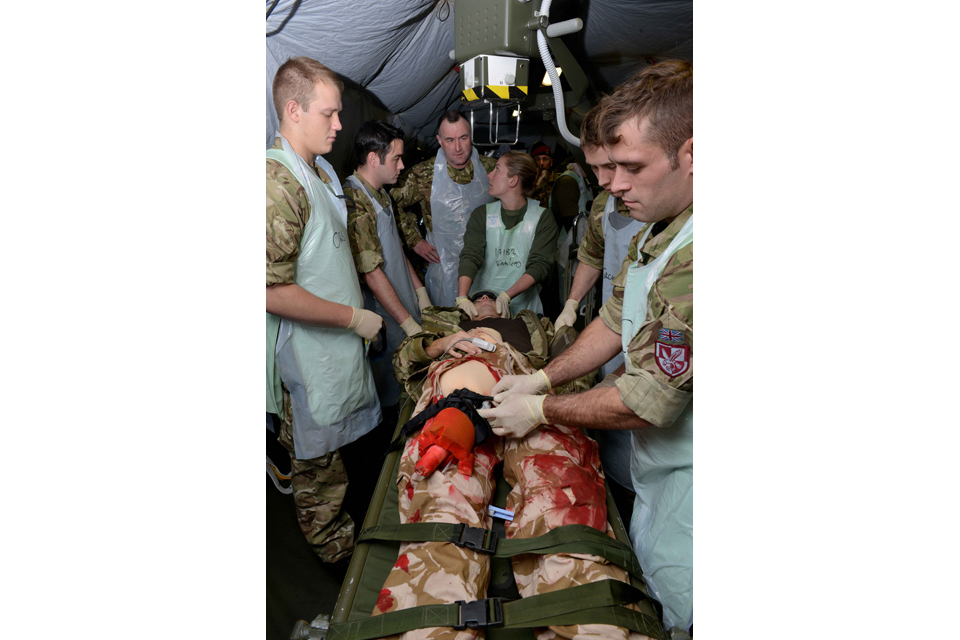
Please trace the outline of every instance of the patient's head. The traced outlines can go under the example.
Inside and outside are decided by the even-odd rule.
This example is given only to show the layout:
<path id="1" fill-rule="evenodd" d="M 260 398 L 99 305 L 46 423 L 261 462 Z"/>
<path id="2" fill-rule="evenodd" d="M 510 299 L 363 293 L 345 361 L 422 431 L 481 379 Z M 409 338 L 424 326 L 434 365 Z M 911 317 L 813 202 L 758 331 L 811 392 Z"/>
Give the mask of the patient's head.
<path id="1" fill-rule="evenodd" d="M 500 317 L 496 307 L 496 294 L 489 291 L 480 291 L 470 298 L 477 310 L 478 314 L 474 320 L 480 320 L 490 318 L 496 318 Z"/>

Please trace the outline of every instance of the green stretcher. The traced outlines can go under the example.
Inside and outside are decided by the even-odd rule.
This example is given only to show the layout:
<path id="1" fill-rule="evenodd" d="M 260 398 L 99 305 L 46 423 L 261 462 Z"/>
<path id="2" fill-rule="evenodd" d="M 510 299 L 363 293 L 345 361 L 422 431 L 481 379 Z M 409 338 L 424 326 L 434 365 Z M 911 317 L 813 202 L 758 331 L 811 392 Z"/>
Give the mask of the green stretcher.
<path id="1" fill-rule="evenodd" d="M 400 526 L 396 481 L 402 448 L 387 454 L 361 532 L 329 624 L 315 620 L 312 626 L 300 620 L 291 635 L 291 640 L 364 640 L 391 635 L 414 628 L 443 626 L 484 628 L 487 640 L 533 640 L 535 628 L 549 625 L 597 623 L 616 624 L 664 640 L 659 602 L 650 598 L 608 485 L 606 495 L 608 519 L 616 535 L 615 541 L 587 526 L 573 525 L 556 529 L 542 539 L 506 540 L 502 520 L 495 518 L 493 532 L 460 525 L 429 523 Z M 470 603 L 423 606 L 373 617 L 372 613 L 387 576 L 399 556 L 400 540 L 459 539 L 461 546 L 486 548 L 491 554 L 491 576 L 486 599 Z M 509 556 L 518 553 L 545 551 L 553 553 L 562 551 L 599 554 L 630 571 L 630 584 L 607 580 L 529 598 L 520 598 L 515 584 Z M 410 419 L 414 404 L 404 392 L 400 400 L 402 409 L 393 436 Z M 499 476 L 492 505 L 503 508 L 510 488 Z M 641 613 L 621 606 L 626 603 L 637 603 Z"/>

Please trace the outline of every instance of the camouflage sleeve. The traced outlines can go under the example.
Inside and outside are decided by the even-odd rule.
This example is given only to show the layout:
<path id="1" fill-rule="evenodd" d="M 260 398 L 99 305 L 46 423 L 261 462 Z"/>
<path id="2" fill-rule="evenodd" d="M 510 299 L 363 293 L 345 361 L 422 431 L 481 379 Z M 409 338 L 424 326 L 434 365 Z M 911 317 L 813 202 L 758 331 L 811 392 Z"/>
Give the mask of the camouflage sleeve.
<path id="1" fill-rule="evenodd" d="M 587 230 L 578 250 L 577 257 L 579 261 L 589 266 L 602 271 L 604 262 L 604 238 L 602 226 L 602 216 L 610 193 L 604 190 L 594 201 L 589 217 Z"/>
<path id="2" fill-rule="evenodd" d="M 481 165 L 485 169 L 487 173 L 491 172 L 494 168 L 496 166 L 497 160 L 496 158 L 490 157 L 484 155 L 480 155 L 479 157 Z"/>
<path id="3" fill-rule="evenodd" d="M 370 273 L 385 263 L 382 248 L 377 231 L 377 221 L 376 212 L 365 193 L 357 189 L 345 186 L 344 194 L 352 199 L 355 205 L 352 210 L 348 209 L 348 235 L 351 249 L 357 270 L 359 274 Z"/>
<path id="4" fill-rule="evenodd" d="M 430 178 L 432 178 L 432 161 L 429 161 L 429 167 L 425 166 L 427 162 L 419 163 L 406 172 L 400 179 L 397 186 L 390 190 L 389 193 L 394 202 L 396 215 L 401 235 L 407 247 L 411 249 L 423 238 L 418 228 L 415 214 L 408 210 L 419 204 L 423 215 L 426 228 L 432 230 L 430 222 Z"/>
<path id="5" fill-rule="evenodd" d="M 524 309 L 517 314 L 516 318 L 523 320 L 530 334 L 532 350 L 524 354 L 535 368 L 541 369 L 546 365 L 550 352 L 550 346 L 554 336 L 554 329 L 552 321 L 545 315 L 542 319 L 530 310 Z"/>
<path id="6" fill-rule="evenodd" d="M 626 371 L 617 381 L 622 402 L 640 417 L 657 426 L 670 426 L 693 396 L 692 346 L 693 336 L 693 242 L 670 258 L 648 297 L 650 320 L 643 325 L 628 346 L 626 358 Z"/>
<path id="7" fill-rule="evenodd" d="M 295 282 L 296 266 L 302 235 L 309 215 L 310 205 L 305 190 L 282 163 L 267 159 L 266 164 L 266 285 L 279 284 L 291 284 Z"/>

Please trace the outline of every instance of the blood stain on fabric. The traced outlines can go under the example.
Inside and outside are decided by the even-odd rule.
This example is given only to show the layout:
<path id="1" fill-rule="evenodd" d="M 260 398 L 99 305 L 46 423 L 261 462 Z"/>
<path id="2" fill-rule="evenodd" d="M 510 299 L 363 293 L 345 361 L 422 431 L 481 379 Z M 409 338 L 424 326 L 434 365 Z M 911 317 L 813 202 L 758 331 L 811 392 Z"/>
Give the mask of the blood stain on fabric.
<path id="1" fill-rule="evenodd" d="M 395 604 L 395 598 L 393 598 L 389 589 L 383 589 L 380 593 L 376 605 L 382 614 L 386 612 Z"/>

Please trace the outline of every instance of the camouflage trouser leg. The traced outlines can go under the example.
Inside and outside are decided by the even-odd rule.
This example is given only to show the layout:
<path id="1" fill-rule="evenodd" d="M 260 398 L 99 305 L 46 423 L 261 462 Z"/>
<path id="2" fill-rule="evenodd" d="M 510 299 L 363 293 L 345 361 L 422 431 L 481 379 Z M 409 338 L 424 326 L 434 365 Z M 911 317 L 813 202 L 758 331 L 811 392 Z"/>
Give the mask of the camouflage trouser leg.
<path id="1" fill-rule="evenodd" d="M 514 511 L 514 519 L 505 526 L 507 538 L 529 538 L 543 535 L 556 527 L 568 524 L 585 524 L 615 537 L 611 525 L 607 522 L 606 493 L 596 443 L 578 430 L 561 426 L 544 425 L 521 439 L 506 439 L 503 454 L 505 479 L 512 487 L 505 508 Z M 512 558 L 513 573 L 521 596 L 526 597 L 607 579 L 629 582 L 628 572 L 594 555 L 561 553 L 547 555 L 525 554 Z M 538 629 L 537 640 L 550 640 L 555 638 L 639 640 L 647 636 L 609 625 L 585 624 Z"/>
<path id="2" fill-rule="evenodd" d="M 289 452 L 291 460 L 291 482 L 299 525 L 315 553 L 325 562 L 335 562 L 350 555 L 354 548 L 354 523 L 351 517 L 341 509 L 348 485 L 347 473 L 338 450 L 316 458 L 302 460 L 295 457 L 292 433 L 292 413 L 289 396 L 284 388 L 284 414 L 278 439 Z"/>
<path id="3" fill-rule="evenodd" d="M 398 481 L 401 522 L 459 522 L 490 529 L 491 521 L 485 512 L 494 491 L 493 468 L 502 457 L 505 477 L 513 487 L 506 506 L 515 512 L 514 521 L 506 526 L 507 537 L 534 537 L 562 524 L 586 524 L 613 534 L 606 521 L 605 492 L 595 443 L 576 430 L 559 427 L 544 427 L 520 440 L 494 438 L 475 450 L 474 476 L 467 478 L 459 474 L 454 464 L 415 484 L 410 480 L 419 455 L 414 440 L 408 442 L 401 459 Z M 402 543 L 399 557 L 384 585 L 374 615 L 421 605 L 483 599 L 489 582 L 489 557 L 448 543 Z M 554 554 L 543 556 L 527 554 L 513 559 L 514 574 L 523 597 L 602 579 L 629 580 L 625 571 L 592 555 Z M 538 638 L 644 638 L 620 628 L 603 625 L 576 625 L 538 630 Z M 483 636 L 481 630 L 456 631 L 450 628 L 432 628 L 407 632 L 403 639 L 461 640 Z"/>

